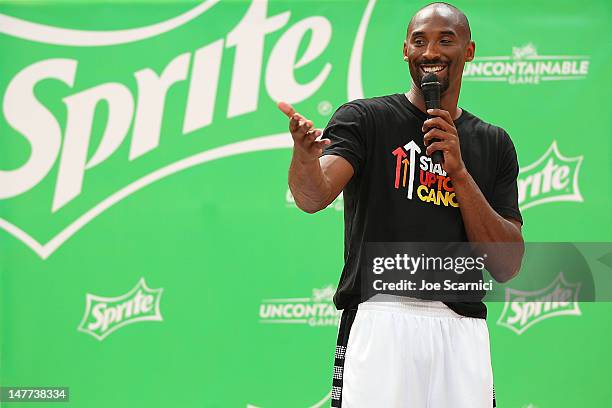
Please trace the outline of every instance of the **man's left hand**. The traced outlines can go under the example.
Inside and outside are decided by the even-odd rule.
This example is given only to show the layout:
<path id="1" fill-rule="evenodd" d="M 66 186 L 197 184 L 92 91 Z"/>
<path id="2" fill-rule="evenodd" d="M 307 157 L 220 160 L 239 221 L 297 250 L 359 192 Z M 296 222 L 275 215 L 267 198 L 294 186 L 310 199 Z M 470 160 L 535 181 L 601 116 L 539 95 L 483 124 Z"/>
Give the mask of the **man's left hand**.
<path id="1" fill-rule="evenodd" d="M 461 157 L 460 144 L 457 130 L 449 112 L 441 109 L 430 109 L 426 112 L 433 117 L 425 121 L 423 125 L 423 132 L 427 132 L 424 136 L 424 144 L 427 146 L 426 153 L 429 157 L 434 151 L 438 150 L 442 152 L 444 157 L 443 168 L 451 178 L 459 174 L 466 169 Z M 437 139 L 440 140 L 431 144 L 431 139 Z"/>

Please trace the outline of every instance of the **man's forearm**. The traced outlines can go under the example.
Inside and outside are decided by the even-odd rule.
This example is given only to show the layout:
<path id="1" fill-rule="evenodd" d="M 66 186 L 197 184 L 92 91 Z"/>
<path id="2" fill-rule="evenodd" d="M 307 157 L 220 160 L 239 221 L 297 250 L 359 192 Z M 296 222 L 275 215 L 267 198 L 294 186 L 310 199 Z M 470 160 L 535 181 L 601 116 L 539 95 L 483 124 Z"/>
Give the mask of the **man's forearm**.
<path id="1" fill-rule="evenodd" d="M 453 178 L 453 185 L 460 208 L 469 242 L 488 243 L 494 243 L 486 248 L 488 253 L 487 269 L 495 279 L 501 282 L 509 280 L 518 273 L 524 252 L 523 238 L 519 228 L 511 222 L 500 216 L 489 204 L 474 180 L 468 172 L 464 170 Z M 502 245 L 497 243 L 509 243 L 506 245 Z"/>
<path id="2" fill-rule="evenodd" d="M 314 213 L 325 207 L 331 194 L 330 187 L 322 170 L 319 159 L 301 159 L 299 153 L 294 151 L 289 170 L 288 183 L 295 200 L 297 206 L 304 211 L 310 213 Z"/>

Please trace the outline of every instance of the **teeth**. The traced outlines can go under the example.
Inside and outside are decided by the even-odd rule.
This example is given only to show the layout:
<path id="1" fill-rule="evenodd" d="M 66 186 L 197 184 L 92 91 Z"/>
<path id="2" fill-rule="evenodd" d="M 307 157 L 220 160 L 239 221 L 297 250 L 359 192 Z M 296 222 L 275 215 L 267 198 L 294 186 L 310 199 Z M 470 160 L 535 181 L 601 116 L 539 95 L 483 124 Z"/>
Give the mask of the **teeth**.
<path id="1" fill-rule="evenodd" d="M 423 71 L 427 72 L 428 73 L 433 73 L 438 72 L 444 69 L 444 66 L 422 66 Z"/>

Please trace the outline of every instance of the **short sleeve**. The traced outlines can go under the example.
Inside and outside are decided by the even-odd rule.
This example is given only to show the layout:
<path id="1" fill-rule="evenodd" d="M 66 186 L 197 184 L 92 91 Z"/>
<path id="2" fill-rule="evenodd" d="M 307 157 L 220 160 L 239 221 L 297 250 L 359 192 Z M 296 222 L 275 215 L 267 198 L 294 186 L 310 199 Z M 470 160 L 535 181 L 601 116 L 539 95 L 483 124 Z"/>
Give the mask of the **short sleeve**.
<path id="1" fill-rule="evenodd" d="M 499 150 L 500 153 L 491 203 L 493 209 L 504 218 L 511 218 L 516 220 L 523 224 L 523 220 L 518 205 L 518 192 L 517 181 L 519 168 L 516 151 L 513 143 L 508 134 L 502 129 L 500 129 L 501 134 Z"/>
<path id="2" fill-rule="evenodd" d="M 323 133 L 322 138 L 330 138 L 331 144 L 324 150 L 323 155 L 335 155 L 343 157 L 352 165 L 355 175 L 359 175 L 364 166 L 366 155 L 365 137 L 364 133 L 365 125 L 365 114 L 360 107 L 352 104 L 344 104 L 333 115 Z"/>

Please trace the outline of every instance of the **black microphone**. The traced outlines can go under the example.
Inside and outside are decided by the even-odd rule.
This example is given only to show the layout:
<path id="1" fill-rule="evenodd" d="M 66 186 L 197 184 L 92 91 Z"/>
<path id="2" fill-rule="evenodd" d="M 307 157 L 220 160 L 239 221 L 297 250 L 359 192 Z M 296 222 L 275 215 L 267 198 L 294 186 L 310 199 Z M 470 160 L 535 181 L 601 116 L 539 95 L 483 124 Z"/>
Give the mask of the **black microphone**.
<path id="1" fill-rule="evenodd" d="M 437 76 L 433 73 L 427 73 L 422 79 L 421 84 L 421 88 L 425 101 L 426 109 L 440 109 L 440 90 L 441 86 Z M 431 155 L 432 162 L 435 164 L 441 164 L 443 161 L 443 156 L 442 151 L 436 150 Z M 439 139 L 431 139 L 430 144 L 439 141 Z M 433 116 L 427 115 L 430 119 Z"/>

